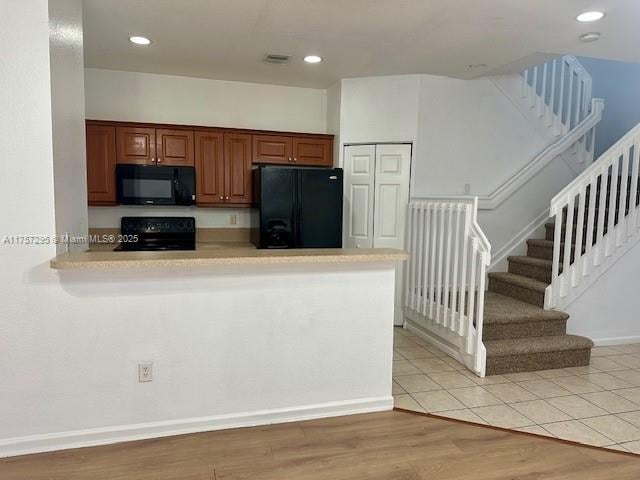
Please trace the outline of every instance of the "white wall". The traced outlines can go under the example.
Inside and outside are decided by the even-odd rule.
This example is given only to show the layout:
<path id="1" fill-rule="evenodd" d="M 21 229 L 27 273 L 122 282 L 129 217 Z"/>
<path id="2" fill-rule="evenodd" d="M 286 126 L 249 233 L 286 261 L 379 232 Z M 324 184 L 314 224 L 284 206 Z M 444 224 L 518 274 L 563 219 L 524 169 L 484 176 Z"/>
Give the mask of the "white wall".
<path id="1" fill-rule="evenodd" d="M 85 82 L 86 117 L 90 119 L 163 123 L 300 132 L 327 133 L 327 90 L 224 81 L 176 76 L 93 69 L 85 69 Z M 211 208 L 207 209 L 171 209 L 173 215 L 196 215 L 198 227 L 224 226 L 229 228 L 247 226 L 249 210 Z M 93 227 L 97 226 L 114 228 L 119 226 L 120 217 L 131 213 L 118 208 L 90 207 L 89 212 L 89 224 Z M 157 207 L 138 208 L 139 215 L 161 215 Z M 238 213 L 239 220 L 237 225 L 229 225 L 229 214 Z"/>
<path id="2" fill-rule="evenodd" d="M 548 145 L 548 140 L 536 134 L 531 124 L 489 78 L 465 81 L 444 77 L 426 75 L 421 77 L 418 117 L 416 156 L 417 160 L 414 169 L 414 195 L 489 195 L 531 160 Z M 469 191 L 465 192 L 465 184 L 469 184 Z"/>
<path id="3" fill-rule="evenodd" d="M 92 119 L 164 123 L 302 132 L 326 133 L 326 90 L 204 79 L 176 76 L 106 70 L 86 68 L 85 76 L 86 116 Z"/>
<path id="4" fill-rule="evenodd" d="M 400 76 L 373 77 L 346 79 L 342 80 L 340 132 L 342 144 L 365 143 L 401 142 L 415 142 L 417 132 L 418 100 L 420 81 L 420 75 L 405 75 Z"/>
<path id="5" fill-rule="evenodd" d="M 84 75 L 82 13 L 82 3 L 78 0 L 57 0 L 50 2 L 49 7 L 52 108 L 55 206 L 56 214 L 56 231 L 60 234 L 68 233 L 74 236 L 86 235 L 88 226 L 86 175 L 84 111 Z M 58 244 L 58 252 L 63 251 L 64 245 Z"/>
<path id="6" fill-rule="evenodd" d="M 640 281 L 640 244 L 636 244 L 618 261 L 607 271 L 599 277 L 589 289 L 566 308 L 572 319 L 567 323 L 568 333 L 585 336 L 592 339 L 597 345 L 606 345 L 622 343 L 640 343 L 640 323 L 638 319 L 638 305 L 637 298 Z"/>

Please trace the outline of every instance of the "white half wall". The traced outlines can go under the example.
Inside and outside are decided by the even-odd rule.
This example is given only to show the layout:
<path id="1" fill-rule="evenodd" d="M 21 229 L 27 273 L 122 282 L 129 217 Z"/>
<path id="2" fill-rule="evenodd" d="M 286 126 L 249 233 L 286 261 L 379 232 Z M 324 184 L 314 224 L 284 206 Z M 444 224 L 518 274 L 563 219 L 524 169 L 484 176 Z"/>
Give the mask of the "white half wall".
<path id="1" fill-rule="evenodd" d="M 629 343 L 640 343 L 640 324 L 637 298 L 640 281 L 640 244 L 636 244 L 590 286 L 588 290 L 569 305 L 566 311 L 570 314 L 571 318 L 567 325 L 568 333 L 580 335 L 590 338 L 598 345 L 611 345 Z"/>
<path id="2" fill-rule="evenodd" d="M 55 272 L 44 262 L 30 270 L 26 281 L 9 294 L 22 294 L 18 302 L 3 298 L 3 306 L 14 310 L 13 316 L 4 311 L 0 323 L 3 334 L 0 355 L 0 456 L 4 456 L 199 431 L 392 409 L 391 378 L 395 271 L 392 264 L 253 266 L 189 270 L 177 269 L 137 271 Z M 154 380 L 150 383 L 137 382 L 137 363 L 153 362 Z M 25 301 L 24 293 L 38 300 Z"/>

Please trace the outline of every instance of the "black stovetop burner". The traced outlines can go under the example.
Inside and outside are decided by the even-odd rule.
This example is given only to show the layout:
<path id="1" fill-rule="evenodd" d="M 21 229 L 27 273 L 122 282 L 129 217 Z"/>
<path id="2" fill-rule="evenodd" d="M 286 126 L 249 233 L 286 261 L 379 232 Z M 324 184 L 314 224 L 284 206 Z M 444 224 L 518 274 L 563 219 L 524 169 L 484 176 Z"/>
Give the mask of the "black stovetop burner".
<path id="1" fill-rule="evenodd" d="M 122 242 L 116 247 L 114 251 L 157 251 L 180 250 L 196 250 L 196 237 L 195 218 L 191 217 L 121 217 L 121 230 Z"/>

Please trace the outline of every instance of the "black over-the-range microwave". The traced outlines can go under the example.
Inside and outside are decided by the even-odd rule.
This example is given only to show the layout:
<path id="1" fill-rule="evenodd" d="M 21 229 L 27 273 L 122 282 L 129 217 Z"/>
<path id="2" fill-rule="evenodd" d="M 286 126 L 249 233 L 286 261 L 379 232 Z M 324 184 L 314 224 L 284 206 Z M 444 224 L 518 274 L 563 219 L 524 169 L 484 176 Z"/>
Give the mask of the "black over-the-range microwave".
<path id="1" fill-rule="evenodd" d="M 116 187 L 118 203 L 125 205 L 194 205 L 196 197 L 195 186 L 195 167 L 148 166 L 144 165 L 121 164 L 116 166 Z"/>

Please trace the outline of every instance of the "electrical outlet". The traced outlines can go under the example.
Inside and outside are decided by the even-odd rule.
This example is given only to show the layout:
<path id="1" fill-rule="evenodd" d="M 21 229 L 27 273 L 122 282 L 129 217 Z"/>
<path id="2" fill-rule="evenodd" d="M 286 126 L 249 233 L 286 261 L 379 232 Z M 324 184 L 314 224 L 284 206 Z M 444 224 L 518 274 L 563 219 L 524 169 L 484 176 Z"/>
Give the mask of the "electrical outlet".
<path id="1" fill-rule="evenodd" d="M 143 382 L 153 382 L 153 363 L 138 363 L 138 381 L 142 383 Z"/>
<path id="2" fill-rule="evenodd" d="M 229 224 L 232 225 L 236 225 L 237 223 L 237 214 L 231 214 L 229 218 Z"/>

